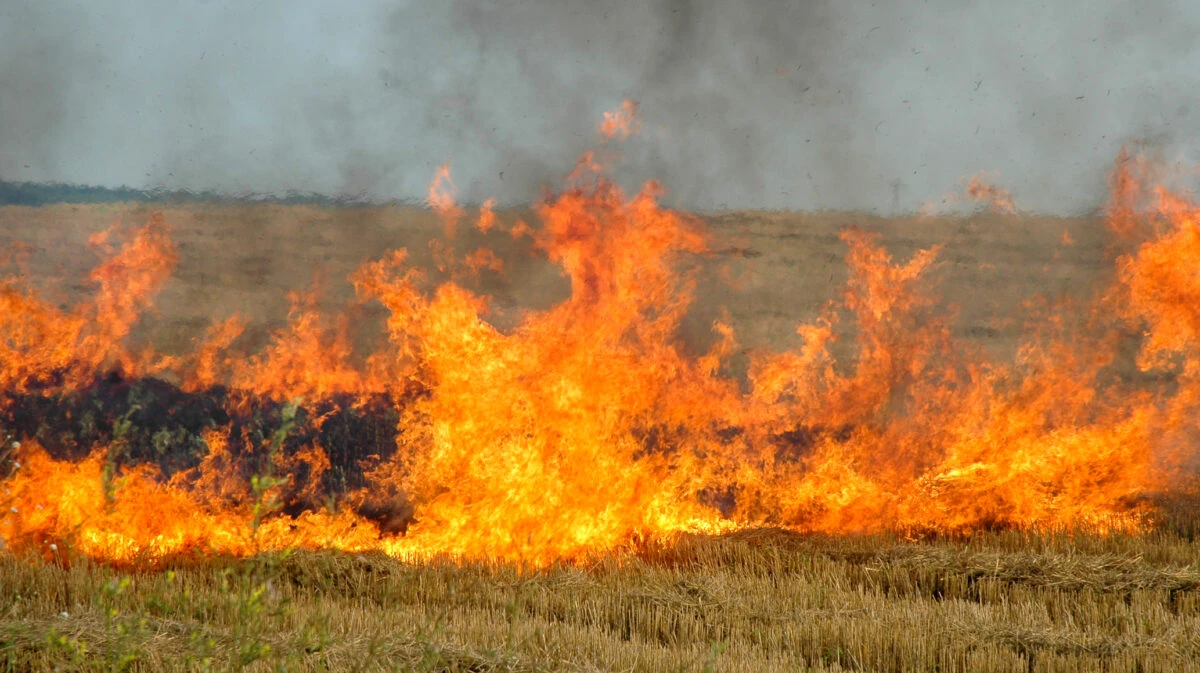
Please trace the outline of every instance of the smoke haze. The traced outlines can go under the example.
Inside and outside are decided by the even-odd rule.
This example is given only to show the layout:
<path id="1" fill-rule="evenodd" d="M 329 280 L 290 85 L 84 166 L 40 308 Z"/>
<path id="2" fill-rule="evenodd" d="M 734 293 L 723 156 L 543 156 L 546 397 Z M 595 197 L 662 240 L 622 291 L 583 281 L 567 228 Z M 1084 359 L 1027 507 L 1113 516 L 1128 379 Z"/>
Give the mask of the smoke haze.
<path id="1" fill-rule="evenodd" d="M 222 191 L 231 195 L 304 191 L 382 199 L 421 199 L 436 166 L 450 161 L 461 200 L 526 203 L 570 170 L 579 152 L 597 144 L 596 123 L 626 97 L 641 102 L 641 134 L 621 145 L 623 184 L 659 177 L 668 189 L 667 203 L 700 209 L 746 208 L 909 210 L 938 200 L 967 175 L 990 170 L 1024 209 L 1062 214 L 1090 210 L 1104 201 L 1104 176 L 1123 141 L 1148 138 L 1173 158 L 1196 160 L 1200 123 L 1194 92 L 1200 89 L 1200 4 L 1179 1 L 1064 3 L 856 2 L 725 3 L 714 0 L 602 3 L 580 1 L 351 3 L 261 1 L 252 3 L 127 1 L 106 3 L 6 0 L 0 14 L 0 180 Z"/>

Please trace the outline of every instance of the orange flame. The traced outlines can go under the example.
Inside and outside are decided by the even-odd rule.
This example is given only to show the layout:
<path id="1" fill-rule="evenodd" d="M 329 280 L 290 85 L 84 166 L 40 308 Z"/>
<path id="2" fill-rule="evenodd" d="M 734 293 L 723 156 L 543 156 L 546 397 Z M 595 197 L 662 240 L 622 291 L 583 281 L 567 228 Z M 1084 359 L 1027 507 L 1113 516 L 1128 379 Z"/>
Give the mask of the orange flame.
<path id="1" fill-rule="evenodd" d="M 245 554 L 292 547 L 376 548 L 395 555 L 505 558 L 537 565 L 601 553 L 684 531 L 711 532 L 761 525 L 840 533 L 891 529 L 959 533 L 995 526 L 1139 531 L 1150 525 L 1153 496 L 1194 486 L 1200 403 L 1200 286 L 1193 268 L 1200 257 L 1200 208 L 1182 197 L 1147 187 L 1120 161 L 1109 224 L 1134 244 L 1117 262 L 1117 279 L 1086 308 L 1057 306 L 1027 335 L 1015 362 L 994 362 L 952 336 L 953 316 L 936 295 L 937 247 L 898 262 L 868 232 L 846 231 L 851 279 L 816 322 L 800 326 L 794 351 L 754 354 L 746 381 L 723 372 L 738 343 L 730 325 L 717 322 L 715 346 L 696 354 L 678 338 L 702 265 L 715 249 L 698 219 L 661 207 L 655 182 L 629 197 L 585 157 L 564 192 L 536 204 L 537 228 L 520 222 L 511 229 L 558 267 L 570 284 L 570 297 L 544 311 L 528 311 L 511 330 L 489 323 L 489 299 L 452 280 L 434 287 L 400 249 L 364 265 L 351 277 L 361 302 L 377 301 L 388 310 L 386 344 L 365 358 L 351 348 L 352 310 L 331 320 L 317 311 L 314 294 L 294 295 L 290 319 L 261 354 L 238 358 L 231 350 L 243 326 L 237 317 L 216 326 L 192 356 L 171 360 L 129 356 L 123 342 L 176 259 L 159 217 L 93 271 L 96 298 L 69 312 L 51 308 L 13 278 L 0 285 L 0 385 L 7 397 L 78 390 L 109 367 L 140 377 L 170 364 L 192 393 L 228 385 L 227 414 L 233 420 L 262 399 L 272 400 L 281 425 L 265 434 L 239 421 L 212 421 L 202 432 L 203 453 L 192 466 L 167 476 L 151 464 L 129 462 L 120 444 L 78 448 L 76 462 L 22 436 L 19 447 L 0 446 L 0 536 L 11 550 L 53 556 L 63 549 L 116 563 L 151 563 L 195 553 Z M 323 409 L 312 425 L 322 429 L 337 399 L 365 410 L 382 396 L 394 410 L 395 449 L 345 463 L 321 435 L 288 436 L 302 409 Z M 1144 330 L 1141 366 L 1171 373 L 1177 384 L 1151 390 L 1111 375 L 1121 331 Z M 430 206 L 450 224 L 461 216 L 444 166 L 430 187 Z M 497 253 L 481 247 L 461 262 L 475 272 L 504 269 Z M 333 478 L 357 475 L 328 507 L 317 506 Z M 490 202 L 481 210 L 480 230 L 492 228 Z M 839 341 L 851 356 L 838 363 L 832 353 Z"/>
<path id="2" fill-rule="evenodd" d="M 446 238 L 451 241 L 455 238 L 457 223 L 464 213 L 455 203 L 456 189 L 451 179 L 449 163 L 439 167 L 430 186 L 427 202 L 430 207 L 442 220 Z"/>
<path id="3" fill-rule="evenodd" d="M 481 205 L 479 218 L 477 223 L 477 227 L 480 232 L 487 234 L 490 230 L 496 226 L 496 219 L 494 213 L 495 199 L 488 199 Z"/>
<path id="4" fill-rule="evenodd" d="M 966 196 L 977 202 L 987 205 L 993 213 L 1011 214 L 1015 212 L 1015 206 L 1013 198 L 1009 191 L 996 185 L 989 176 L 983 173 L 979 173 L 968 179 L 964 192 Z"/>
<path id="5" fill-rule="evenodd" d="M 161 215 L 155 215 L 124 248 L 114 253 L 90 274 L 89 279 L 96 291 L 94 298 L 65 313 L 43 302 L 17 278 L 0 280 L 0 329 L 8 336 L 0 342 L 0 384 L 6 392 L 18 392 L 49 385 L 69 389 L 79 386 L 102 370 L 115 368 L 132 377 L 149 372 L 152 352 L 136 358 L 125 349 L 124 341 L 141 314 L 152 305 L 152 298 L 169 276 L 177 260 L 177 254 L 170 241 Z M 104 248 L 105 236 L 92 236 L 94 247 Z"/>
<path id="6" fill-rule="evenodd" d="M 605 138 L 622 140 L 637 133 L 640 127 L 640 121 L 637 117 L 638 102 L 625 99 L 617 110 L 604 112 L 602 121 L 598 128 L 598 132 Z"/>

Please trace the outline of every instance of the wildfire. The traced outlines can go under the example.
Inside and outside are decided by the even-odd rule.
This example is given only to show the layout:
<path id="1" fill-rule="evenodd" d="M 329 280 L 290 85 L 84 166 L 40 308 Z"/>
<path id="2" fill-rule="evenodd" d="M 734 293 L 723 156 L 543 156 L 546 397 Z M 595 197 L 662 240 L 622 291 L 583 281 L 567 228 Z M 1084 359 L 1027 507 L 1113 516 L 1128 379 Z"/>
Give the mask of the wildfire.
<path id="1" fill-rule="evenodd" d="M 95 243 L 109 257 L 91 274 L 95 298 L 69 310 L 55 309 L 16 277 L 0 282 L 0 385 L 10 440 L 0 448 L 0 537 L 12 552 L 61 557 L 66 551 L 117 563 L 152 563 L 193 554 L 245 554 L 295 547 L 384 550 L 395 555 L 505 558 L 538 565 L 588 556 L 683 532 L 717 532 L 753 525 L 842 533 L 892 529 L 962 533 L 993 526 L 1137 531 L 1148 525 L 1152 496 L 1193 486 L 1200 405 L 1200 208 L 1181 197 L 1143 186 L 1134 163 L 1118 163 L 1112 225 L 1133 241 L 1117 262 L 1117 279 L 1080 321 L 1058 311 L 1029 333 L 1016 362 L 993 362 L 956 340 L 929 276 L 938 248 L 897 263 L 869 233 L 846 231 L 851 280 L 818 321 L 798 327 L 795 350 L 755 355 L 746 381 L 723 372 L 737 339 L 729 325 L 716 324 L 717 343 L 708 353 L 692 354 L 678 338 L 703 261 L 715 250 L 699 219 L 660 206 L 658 184 L 627 196 L 588 160 L 581 162 L 565 191 L 536 204 L 537 226 L 500 227 L 489 200 L 478 215 L 480 234 L 526 237 L 571 282 L 569 298 L 502 331 L 489 321 L 489 298 L 470 290 L 461 273 L 436 286 L 398 250 L 363 265 L 351 279 L 362 302 L 378 302 L 388 310 L 386 344 L 365 358 L 350 348 L 354 305 L 342 317 L 321 315 L 312 295 L 294 294 L 290 319 L 261 353 L 241 358 L 232 348 L 244 324 L 236 317 L 217 324 L 188 358 L 128 353 L 124 341 L 177 260 L 163 221 L 156 217 L 120 248 Z M 138 444 L 148 402 L 112 413 L 103 442 L 52 445 L 20 430 L 22 404 L 100 404 L 143 386 L 161 396 L 175 429 Z M 1152 391 L 1110 375 L 1120 331 L 1145 329 L 1141 366 L 1173 373 L 1175 384 Z M 429 205 L 442 217 L 449 241 L 464 214 L 444 166 L 431 185 Z M 502 259 L 484 247 L 457 259 L 448 242 L 438 258 L 453 271 L 502 273 Z M 628 102 L 601 124 L 604 135 L 622 137 L 636 130 L 635 105 Z M 974 191 L 1011 211 L 1008 194 L 982 186 Z M 848 339 L 852 358 L 836 363 L 830 346 Z M 177 389 L 147 377 L 168 373 L 182 382 Z"/>
<path id="2" fill-rule="evenodd" d="M 608 111 L 603 114 L 603 120 L 598 128 L 599 133 L 606 138 L 625 139 L 637 133 L 640 127 L 640 122 L 637 116 L 638 105 L 636 101 L 626 100 L 622 102 L 621 107 L 614 111 Z"/>
<path id="3" fill-rule="evenodd" d="M 1015 212 L 1015 203 L 1010 192 L 995 184 L 989 175 L 980 172 L 968 179 L 964 191 L 965 196 L 973 200 L 987 205 L 993 213 L 1011 214 Z"/>

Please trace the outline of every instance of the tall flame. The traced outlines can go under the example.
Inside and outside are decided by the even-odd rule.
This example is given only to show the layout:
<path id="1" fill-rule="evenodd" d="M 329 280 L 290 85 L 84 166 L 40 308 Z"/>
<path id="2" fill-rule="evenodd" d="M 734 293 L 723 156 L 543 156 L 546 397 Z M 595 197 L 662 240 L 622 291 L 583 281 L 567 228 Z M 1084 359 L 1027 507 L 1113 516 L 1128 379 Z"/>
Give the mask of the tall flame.
<path id="1" fill-rule="evenodd" d="M 860 532 L 890 529 L 960 533 L 996 526 L 1137 531 L 1152 523 L 1154 498 L 1195 486 L 1200 410 L 1200 208 L 1184 197 L 1144 185 L 1133 161 L 1119 160 L 1109 220 L 1126 242 L 1113 285 L 1098 292 L 1091 307 L 1055 307 L 1028 333 L 1015 362 L 995 361 L 956 339 L 932 277 L 938 247 L 896 262 L 871 233 L 845 231 L 851 279 L 815 322 L 799 326 L 795 350 L 754 354 L 745 379 L 729 373 L 737 335 L 723 321 L 714 325 L 715 346 L 699 354 L 679 337 L 705 260 L 718 254 L 698 218 L 659 206 L 661 188 L 653 182 L 629 197 L 585 157 L 562 192 L 535 205 L 539 228 L 519 223 L 504 234 L 488 201 L 480 212 L 479 232 L 524 237 L 570 281 L 569 297 L 502 330 L 489 320 L 490 304 L 457 270 L 502 272 L 501 257 L 483 247 L 456 261 L 452 248 L 439 249 L 452 279 L 436 286 L 398 250 L 363 265 L 352 277 L 360 302 L 378 302 L 388 310 L 386 344 L 365 357 L 351 347 L 354 305 L 341 317 L 323 316 L 311 294 L 293 294 L 291 318 L 261 353 L 241 358 L 233 349 L 244 324 L 237 318 L 218 323 L 190 357 L 129 354 L 125 339 L 177 258 L 158 217 L 118 248 L 91 274 L 95 297 L 71 310 L 54 309 L 14 277 L 0 284 L 0 382 L 8 409 L 32 394 L 65 403 L 110 369 L 134 379 L 170 369 L 182 384 L 178 395 L 211 395 L 212 420 L 204 419 L 200 453 L 169 475 L 173 457 L 135 461 L 120 431 L 106 444 L 53 449 L 26 435 L 0 449 L 0 534 L 11 550 L 50 554 L 50 546 L 117 563 L 152 563 L 190 553 L 244 554 L 295 546 L 512 559 L 535 564 L 584 557 L 684 531 L 716 532 L 746 526 L 783 526 L 804 531 Z M 1139 365 L 1173 377 L 1170 385 L 1148 386 L 1115 370 L 1122 333 L 1145 331 Z M 395 435 L 362 455 L 345 452 L 369 439 L 329 425 L 362 421 L 383 406 Z M 430 189 L 430 205 L 444 220 L 448 239 L 462 215 L 445 167 Z M 616 136 L 635 122 L 631 104 L 604 122 Z"/>

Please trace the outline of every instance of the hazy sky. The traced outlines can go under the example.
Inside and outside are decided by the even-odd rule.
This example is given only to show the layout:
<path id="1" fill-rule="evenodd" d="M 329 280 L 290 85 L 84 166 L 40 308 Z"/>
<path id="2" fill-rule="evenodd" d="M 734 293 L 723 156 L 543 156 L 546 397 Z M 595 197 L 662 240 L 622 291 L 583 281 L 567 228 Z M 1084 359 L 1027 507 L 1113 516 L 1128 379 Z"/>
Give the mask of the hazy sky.
<path id="1" fill-rule="evenodd" d="M 992 170 L 1025 209 L 1074 213 L 1102 203 L 1105 174 L 1123 141 L 1148 138 L 1174 158 L 1200 161 L 1200 2 L 1182 0 L 1063 2 L 1001 1 L 791 2 L 538 0 L 530 2 L 313 2 L 270 0 L 219 2 L 0 0 L 0 179 L 219 190 L 235 194 L 294 190 L 421 199 L 436 167 L 449 160 L 462 200 L 530 201 L 570 170 L 579 152 L 595 144 L 600 114 L 630 97 L 641 102 L 642 134 L 623 144 L 622 183 L 657 177 L 665 183 L 668 203 L 697 208 L 912 209 L 954 190 L 960 177 Z"/>

